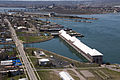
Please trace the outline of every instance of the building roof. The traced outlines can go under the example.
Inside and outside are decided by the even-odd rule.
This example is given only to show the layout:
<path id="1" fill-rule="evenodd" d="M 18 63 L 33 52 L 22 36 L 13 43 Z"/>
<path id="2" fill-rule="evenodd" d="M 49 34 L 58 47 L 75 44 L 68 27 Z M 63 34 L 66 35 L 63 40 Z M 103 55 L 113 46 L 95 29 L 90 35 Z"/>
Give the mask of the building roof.
<path id="1" fill-rule="evenodd" d="M 70 40 L 72 37 L 64 31 L 62 31 L 61 35 L 68 40 Z"/>
<path id="2" fill-rule="evenodd" d="M 59 73 L 60 77 L 64 80 L 75 80 L 66 72 L 63 71 Z"/>
<path id="3" fill-rule="evenodd" d="M 1 63 L 4 62 L 12 62 L 12 60 L 4 60 L 6 61 L 1 61 Z"/>
<path id="4" fill-rule="evenodd" d="M 40 55 L 44 55 L 46 54 L 42 51 L 34 51 L 34 54 L 37 55 L 42 56 Z"/>
<path id="5" fill-rule="evenodd" d="M 26 78 L 20 78 L 22 79 L 18 79 L 21 80 L 29 80 Z"/>
<path id="6" fill-rule="evenodd" d="M 73 44 L 79 48 L 80 49 L 87 54 L 91 55 L 92 56 L 102 56 L 104 55 L 95 49 L 92 49 L 80 41 L 78 40 L 76 40 Z"/>
<path id="7" fill-rule="evenodd" d="M 26 29 L 26 27 L 22 26 L 18 27 L 16 28 L 18 29 Z"/>
<path id="8" fill-rule="evenodd" d="M 78 39 L 74 36 L 72 37 L 71 37 L 70 41 L 74 42 Z"/>
<path id="9" fill-rule="evenodd" d="M 12 38 L 6 38 L 6 41 L 12 41 Z"/>
<path id="10" fill-rule="evenodd" d="M 13 65 L 12 60 L 7 60 L 5 61 L 1 61 L 1 65 L 12 65 L 12 63 Z"/>
<path id="11" fill-rule="evenodd" d="M 85 44 L 80 41 L 80 40 L 75 37 L 72 37 L 63 30 L 59 31 L 59 32 L 62 36 L 68 40 L 69 40 L 74 43 L 72 44 L 74 45 L 81 50 L 87 54 L 91 55 L 92 56 L 102 56 L 104 55 L 95 49 L 93 49 L 89 47 Z"/>
<path id="12" fill-rule="evenodd" d="M 40 62 L 48 62 L 50 60 L 48 59 L 39 59 Z"/>

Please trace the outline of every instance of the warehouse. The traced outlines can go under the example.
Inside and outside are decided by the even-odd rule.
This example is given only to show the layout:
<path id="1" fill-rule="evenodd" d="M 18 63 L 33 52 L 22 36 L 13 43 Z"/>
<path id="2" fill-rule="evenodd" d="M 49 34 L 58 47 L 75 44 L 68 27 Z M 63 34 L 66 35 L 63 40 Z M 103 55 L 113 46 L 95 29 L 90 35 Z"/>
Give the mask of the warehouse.
<path id="1" fill-rule="evenodd" d="M 98 51 L 95 49 L 93 49 L 89 47 L 83 43 L 78 39 L 76 37 L 72 37 L 63 30 L 62 30 L 60 31 L 59 32 L 59 36 L 64 40 L 77 51 L 89 61 L 95 63 L 102 64 L 102 62 L 103 54 Z"/>
<path id="2" fill-rule="evenodd" d="M 62 79 L 63 80 L 75 80 L 66 72 L 63 71 L 59 73 L 59 74 Z"/>

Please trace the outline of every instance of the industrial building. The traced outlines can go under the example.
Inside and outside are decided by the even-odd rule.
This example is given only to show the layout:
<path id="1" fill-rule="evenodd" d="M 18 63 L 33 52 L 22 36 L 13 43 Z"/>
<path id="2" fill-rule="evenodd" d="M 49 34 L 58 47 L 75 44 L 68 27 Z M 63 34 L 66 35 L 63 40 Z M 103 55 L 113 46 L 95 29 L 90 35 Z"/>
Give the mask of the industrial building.
<path id="1" fill-rule="evenodd" d="M 48 64 L 49 64 L 50 60 L 48 59 L 38 59 L 39 63 L 39 65 L 44 66 Z"/>
<path id="2" fill-rule="evenodd" d="M 66 72 L 63 71 L 59 73 L 59 74 L 62 79 L 63 80 L 75 80 Z"/>
<path id="3" fill-rule="evenodd" d="M 45 53 L 43 51 L 37 50 L 39 51 L 34 51 L 34 54 L 40 56 L 45 56 Z"/>
<path id="4" fill-rule="evenodd" d="M 89 61 L 95 63 L 102 64 L 102 62 L 103 54 L 96 50 L 97 49 L 92 49 L 83 43 L 78 39 L 75 37 L 71 37 L 68 33 L 67 35 L 66 31 L 62 30 L 60 31 L 59 32 L 59 36 L 64 40 L 78 52 L 83 56 Z"/>

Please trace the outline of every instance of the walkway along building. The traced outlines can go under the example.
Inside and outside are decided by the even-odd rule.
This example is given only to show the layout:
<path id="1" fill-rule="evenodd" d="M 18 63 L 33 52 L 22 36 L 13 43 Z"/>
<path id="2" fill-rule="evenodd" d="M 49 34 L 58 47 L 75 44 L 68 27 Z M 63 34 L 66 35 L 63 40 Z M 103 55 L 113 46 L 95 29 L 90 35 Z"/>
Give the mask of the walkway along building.
<path id="1" fill-rule="evenodd" d="M 78 52 L 89 61 L 95 63 L 102 64 L 102 62 L 103 54 L 96 50 L 97 49 L 92 49 L 83 43 L 78 39 L 75 37 L 71 37 L 68 33 L 67 35 L 66 31 L 62 30 L 60 31 L 59 32 L 59 37 L 63 39 L 64 41 L 65 39 L 65 43 L 66 42 Z"/>

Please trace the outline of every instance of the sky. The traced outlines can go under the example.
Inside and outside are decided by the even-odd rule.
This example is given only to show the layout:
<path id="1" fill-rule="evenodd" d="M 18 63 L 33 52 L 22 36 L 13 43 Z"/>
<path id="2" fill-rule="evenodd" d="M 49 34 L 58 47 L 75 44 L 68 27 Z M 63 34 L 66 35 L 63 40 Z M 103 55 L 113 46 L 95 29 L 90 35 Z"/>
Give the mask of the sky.
<path id="1" fill-rule="evenodd" d="M 91 1 L 89 0 L 0 0 L 1 1 Z"/>

